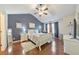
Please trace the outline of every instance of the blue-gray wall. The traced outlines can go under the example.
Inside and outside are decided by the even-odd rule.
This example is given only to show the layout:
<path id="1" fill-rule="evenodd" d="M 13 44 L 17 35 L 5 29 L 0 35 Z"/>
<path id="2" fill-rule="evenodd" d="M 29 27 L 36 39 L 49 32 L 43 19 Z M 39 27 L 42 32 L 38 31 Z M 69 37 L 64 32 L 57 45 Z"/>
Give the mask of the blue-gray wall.
<path id="1" fill-rule="evenodd" d="M 19 40 L 20 38 L 20 34 L 22 31 L 22 29 L 18 28 L 16 28 L 16 23 L 22 23 L 22 25 L 26 26 L 26 30 L 30 29 L 29 28 L 29 24 L 30 22 L 35 23 L 35 29 L 39 29 L 38 28 L 40 24 L 42 26 L 42 30 L 41 31 L 43 30 L 43 23 L 42 23 L 38 20 L 37 19 L 37 18 L 30 14 L 8 14 L 8 28 L 11 28 L 12 30 L 12 34 L 15 39 L 15 40 Z"/>

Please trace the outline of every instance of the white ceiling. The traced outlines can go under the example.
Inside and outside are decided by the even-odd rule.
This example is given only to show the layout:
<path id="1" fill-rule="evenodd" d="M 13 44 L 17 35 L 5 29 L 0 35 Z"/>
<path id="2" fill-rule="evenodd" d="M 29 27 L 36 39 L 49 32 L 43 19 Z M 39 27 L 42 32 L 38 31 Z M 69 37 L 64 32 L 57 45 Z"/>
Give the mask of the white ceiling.
<path id="1" fill-rule="evenodd" d="M 42 18 L 38 17 L 40 16 L 34 15 L 34 12 L 35 11 L 33 11 L 37 5 L 35 4 L 2 4 L 4 5 L 1 4 L 0 6 L 0 10 L 2 10 L 6 11 L 7 14 L 18 14 L 29 13 L 33 14 L 33 15 L 39 19 L 37 20 L 40 20 L 42 22 L 47 22 L 54 21 L 60 19 L 64 16 L 70 15 L 74 15 L 75 13 L 76 5 L 72 4 L 49 4 L 47 5 L 48 9 L 48 13 L 50 13 L 48 15 Z"/>

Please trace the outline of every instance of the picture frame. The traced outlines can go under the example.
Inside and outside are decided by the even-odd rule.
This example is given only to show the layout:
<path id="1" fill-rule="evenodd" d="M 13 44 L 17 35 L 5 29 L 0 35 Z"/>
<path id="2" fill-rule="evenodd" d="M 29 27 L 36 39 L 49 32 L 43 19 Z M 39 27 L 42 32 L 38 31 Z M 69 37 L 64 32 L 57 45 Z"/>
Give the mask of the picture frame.
<path id="1" fill-rule="evenodd" d="M 22 28 L 22 23 L 16 23 L 16 28 Z"/>
<path id="2" fill-rule="evenodd" d="M 33 22 L 29 23 L 29 28 L 35 28 L 35 23 L 31 23 Z"/>

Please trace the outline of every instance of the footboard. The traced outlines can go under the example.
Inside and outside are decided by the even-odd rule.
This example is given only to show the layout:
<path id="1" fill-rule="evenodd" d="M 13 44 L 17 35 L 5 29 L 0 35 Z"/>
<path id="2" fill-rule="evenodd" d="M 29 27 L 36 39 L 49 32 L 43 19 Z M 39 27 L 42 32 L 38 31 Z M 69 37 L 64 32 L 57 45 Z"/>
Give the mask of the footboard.
<path id="1" fill-rule="evenodd" d="M 44 34 L 37 36 L 38 35 L 33 35 L 31 41 L 35 43 L 38 48 L 39 46 L 40 51 L 41 49 L 41 45 L 43 45 L 48 42 L 51 42 L 52 40 L 52 35 L 50 34 Z"/>

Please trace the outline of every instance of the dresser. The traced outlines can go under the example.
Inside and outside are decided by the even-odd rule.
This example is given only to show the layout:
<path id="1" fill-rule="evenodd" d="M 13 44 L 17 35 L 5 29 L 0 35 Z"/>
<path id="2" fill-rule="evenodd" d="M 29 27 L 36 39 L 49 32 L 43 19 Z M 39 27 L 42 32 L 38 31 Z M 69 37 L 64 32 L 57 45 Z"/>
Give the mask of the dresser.
<path id="1" fill-rule="evenodd" d="M 79 55 L 79 40 L 77 39 L 66 37 L 64 39 L 64 52 L 71 55 Z"/>

